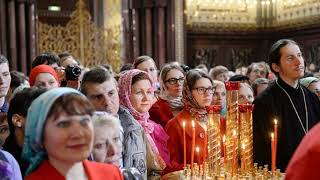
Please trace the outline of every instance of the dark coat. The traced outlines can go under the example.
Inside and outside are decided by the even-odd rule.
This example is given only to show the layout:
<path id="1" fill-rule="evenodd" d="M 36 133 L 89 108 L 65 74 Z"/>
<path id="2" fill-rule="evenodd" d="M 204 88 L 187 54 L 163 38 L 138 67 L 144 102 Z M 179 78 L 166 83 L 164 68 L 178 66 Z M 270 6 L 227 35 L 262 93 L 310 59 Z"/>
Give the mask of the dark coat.
<path id="1" fill-rule="evenodd" d="M 271 138 L 270 134 L 273 130 L 274 118 L 277 118 L 278 122 L 278 132 L 277 155 L 276 167 L 284 171 L 291 157 L 305 134 L 301 124 L 306 127 L 306 119 L 304 99 L 301 89 L 304 91 L 307 106 L 308 118 L 308 129 L 311 129 L 320 119 L 320 102 L 317 96 L 304 87 L 299 84 L 298 88 L 294 88 L 285 83 L 284 81 L 279 78 L 278 81 L 278 86 L 275 82 L 262 93 L 254 100 L 253 121 L 253 139 L 254 161 L 261 165 L 268 164 L 271 168 Z M 290 96 L 294 104 L 301 119 L 301 123 L 297 117 L 296 113 L 288 97 L 279 86 L 285 89 Z"/>

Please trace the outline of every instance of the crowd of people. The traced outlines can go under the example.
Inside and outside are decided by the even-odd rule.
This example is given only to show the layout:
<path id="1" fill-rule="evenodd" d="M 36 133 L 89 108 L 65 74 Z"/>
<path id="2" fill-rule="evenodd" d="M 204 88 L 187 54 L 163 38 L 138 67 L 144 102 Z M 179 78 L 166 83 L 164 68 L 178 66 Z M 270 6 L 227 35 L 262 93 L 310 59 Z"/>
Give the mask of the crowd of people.
<path id="1" fill-rule="evenodd" d="M 204 65 L 200 65 L 192 69 L 185 65 L 174 62 L 167 63 L 158 70 L 155 61 L 149 56 L 141 56 L 135 59 L 133 63 L 124 64 L 118 73 L 114 72 L 109 64 L 98 65 L 90 69 L 83 67 L 80 62 L 67 52 L 57 55 L 53 53 L 43 53 L 35 58 L 28 76 L 20 72 L 10 71 L 8 59 L 0 54 L 0 147 L 0 179 L 28 180 L 47 179 L 90 179 L 94 180 L 105 179 L 159 179 L 169 173 L 183 169 L 184 163 L 191 164 L 192 143 L 186 143 L 186 162 L 184 162 L 184 143 L 183 132 L 186 131 L 186 142 L 192 142 L 192 129 L 195 128 L 195 145 L 206 151 L 205 145 L 206 125 L 208 117 L 207 107 L 211 105 L 221 105 L 221 132 L 225 132 L 226 104 L 226 90 L 224 82 L 231 81 L 240 81 L 240 88 L 238 92 L 238 104 L 254 104 L 253 117 L 253 149 L 254 161 L 262 165 L 271 163 L 270 150 L 271 145 L 268 133 L 273 127 L 273 119 L 277 117 L 279 124 L 279 134 L 277 154 L 277 168 L 287 172 L 287 179 L 298 179 L 304 176 L 305 171 L 297 169 L 316 166 L 316 159 L 320 157 L 317 148 L 318 140 L 316 129 L 306 136 L 306 140 L 302 140 L 307 132 L 320 121 L 320 91 L 319 70 L 306 65 L 299 46 L 294 40 L 282 39 L 273 44 L 270 50 L 268 61 L 254 62 L 247 67 L 243 66 L 237 68 L 234 72 L 221 65 L 209 68 Z M 207 158 L 205 153 L 195 154 L 194 163 L 201 163 Z M 316 171 L 309 170 L 308 175 L 316 176 Z M 311 163 L 301 160 L 302 158 L 312 161 Z M 308 157 L 312 151 L 313 158 Z M 191 120 L 195 122 L 193 127 Z"/>

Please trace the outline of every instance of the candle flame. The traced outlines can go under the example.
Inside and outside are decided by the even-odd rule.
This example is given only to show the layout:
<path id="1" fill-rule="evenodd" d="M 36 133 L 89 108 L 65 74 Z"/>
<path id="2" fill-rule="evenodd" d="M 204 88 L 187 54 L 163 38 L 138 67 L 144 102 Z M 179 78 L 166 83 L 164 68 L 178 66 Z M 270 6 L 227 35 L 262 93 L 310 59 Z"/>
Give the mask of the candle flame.
<path id="1" fill-rule="evenodd" d="M 186 124 L 184 120 L 182 124 L 183 126 L 184 129 Z"/>
<path id="2" fill-rule="evenodd" d="M 246 146 L 245 144 L 242 144 L 242 149 L 245 150 Z"/>
<path id="3" fill-rule="evenodd" d="M 236 130 L 233 130 L 233 136 L 236 136 Z"/>
<path id="4" fill-rule="evenodd" d="M 207 126 L 205 124 L 204 129 L 205 133 L 207 130 Z"/>
<path id="5" fill-rule="evenodd" d="M 273 141 L 274 137 L 274 133 L 271 133 L 271 138 Z"/>
<path id="6" fill-rule="evenodd" d="M 277 119 L 274 119 L 274 124 L 277 125 L 278 124 Z"/>
<path id="7" fill-rule="evenodd" d="M 223 143 L 225 143 L 226 139 L 225 135 L 223 135 L 223 139 L 222 137 Z"/>
<path id="8" fill-rule="evenodd" d="M 196 150 L 196 152 L 199 153 L 200 149 L 197 145 Z"/>
<path id="9" fill-rule="evenodd" d="M 193 119 L 192 122 L 192 127 L 195 128 L 195 123 Z"/>

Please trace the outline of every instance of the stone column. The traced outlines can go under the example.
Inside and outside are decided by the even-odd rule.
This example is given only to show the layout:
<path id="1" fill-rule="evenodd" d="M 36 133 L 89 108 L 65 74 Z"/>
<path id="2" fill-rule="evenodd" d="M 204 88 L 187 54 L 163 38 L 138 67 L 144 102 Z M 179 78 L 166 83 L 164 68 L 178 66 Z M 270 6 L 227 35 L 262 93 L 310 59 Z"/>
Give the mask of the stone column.
<path id="1" fill-rule="evenodd" d="M 8 7 L 9 25 L 9 49 L 8 58 L 10 62 L 10 69 L 16 69 L 17 67 L 17 46 L 16 39 L 17 41 L 16 32 L 16 22 L 15 1 L 13 0 L 9 0 L 8 3 Z"/>
<path id="2" fill-rule="evenodd" d="M 129 0 L 121 0 L 121 6 L 122 26 L 122 32 L 121 45 L 121 58 L 124 63 L 128 63 L 132 62 L 133 56 L 133 35 L 131 25 L 132 27 L 132 11 L 129 6 Z"/>
<path id="3" fill-rule="evenodd" d="M 6 33 L 7 35 L 6 28 L 6 9 L 7 9 L 6 5 L 5 0 L 0 0 L 0 53 L 6 56 L 7 58 L 7 38 Z"/>
<path id="4" fill-rule="evenodd" d="M 165 64 L 166 58 L 166 48 L 165 44 L 166 40 L 165 23 L 165 12 L 163 7 L 159 7 L 158 10 L 158 26 L 157 33 L 158 39 L 157 44 L 158 48 L 157 49 L 158 53 L 157 61 L 158 59 L 159 68 L 163 66 Z"/>
<path id="5" fill-rule="evenodd" d="M 36 35 L 36 19 L 35 6 L 35 2 L 33 1 L 29 1 L 28 5 L 27 3 L 28 13 L 28 24 L 29 22 L 28 33 L 28 53 L 29 57 L 27 59 L 27 65 L 28 69 L 31 69 L 31 64 L 34 58 L 36 57 L 37 53 Z"/>
<path id="6" fill-rule="evenodd" d="M 26 44 L 27 40 L 26 35 L 26 26 L 25 5 L 25 1 L 23 0 L 19 0 L 18 2 L 17 0 L 18 8 L 18 31 L 19 49 L 19 62 L 16 62 L 21 65 L 21 71 L 26 72 L 27 70 L 27 63 L 26 65 L 27 59 L 27 51 Z"/>
<path id="7" fill-rule="evenodd" d="M 153 50 L 152 52 L 153 47 L 152 40 L 152 13 L 151 8 L 146 8 L 145 11 L 145 34 L 146 32 L 145 37 L 145 54 L 151 56 L 153 55 Z"/>

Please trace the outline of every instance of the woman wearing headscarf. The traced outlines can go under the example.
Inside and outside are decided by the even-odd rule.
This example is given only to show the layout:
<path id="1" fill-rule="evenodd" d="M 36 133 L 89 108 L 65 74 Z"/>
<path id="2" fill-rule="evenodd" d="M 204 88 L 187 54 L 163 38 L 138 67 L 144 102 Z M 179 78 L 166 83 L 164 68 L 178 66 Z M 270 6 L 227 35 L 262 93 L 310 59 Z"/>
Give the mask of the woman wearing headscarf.
<path id="1" fill-rule="evenodd" d="M 119 82 L 119 88 L 120 104 L 127 108 L 133 116 L 140 124 L 143 128 L 148 140 L 148 145 L 150 145 L 152 151 L 159 163 L 164 165 L 160 166 L 164 169 L 165 164 L 169 164 L 170 160 L 169 155 L 167 148 L 167 141 L 168 137 L 162 126 L 156 123 L 149 119 L 150 116 L 148 111 L 152 105 L 153 100 L 154 96 L 154 89 L 152 85 L 152 81 L 147 73 L 140 70 L 134 69 L 126 72 L 120 77 Z"/>
<path id="2" fill-rule="evenodd" d="M 123 179 L 119 169 L 115 166 L 106 164 L 102 164 L 86 160 L 91 152 L 93 144 L 93 127 L 91 117 L 94 110 L 91 104 L 83 94 L 76 90 L 69 88 L 55 88 L 46 92 L 33 101 L 28 111 L 25 131 L 25 135 L 22 158 L 29 162 L 29 166 L 26 172 L 26 180 L 55 179 L 55 180 L 72 179 L 82 180 L 86 179 L 90 180 L 105 179 L 117 180 L 115 179 Z"/>
<path id="3" fill-rule="evenodd" d="M 184 72 L 182 68 L 178 64 L 174 63 L 171 63 L 164 66 L 163 67 L 160 74 L 160 94 L 157 101 L 153 105 L 149 111 L 151 119 L 162 126 L 164 128 L 169 120 L 173 118 L 177 113 L 181 111 L 183 107 L 182 98 L 182 93 L 184 78 Z"/>
<path id="4" fill-rule="evenodd" d="M 30 86 L 35 86 L 39 88 L 43 88 L 48 89 L 59 87 L 59 80 L 58 76 L 56 72 L 51 66 L 45 65 L 38 65 L 32 69 L 29 75 L 29 82 Z"/>
<path id="5" fill-rule="evenodd" d="M 169 172 L 183 169 L 184 153 L 183 126 L 183 122 L 185 122 L 186 141 L 186 163 L 191 164 L 192 129 L 192 119 L 195 123 L 195 147 L 200 147 L 200 152 L 207 151 L 207 149 L 204 145 L 205 130 L 205 126 L 207 119 L 207 112 L 206 107 L 210 106 L 214 90 L 213 84 L 211 78 L 206 74 L 200 70 L 190 70 L 186 75 L 186 79 L 184 83 L 183 92 L 183 96 L 182 100 L 184 104 L 184 108 L 176 117 L 169 121 L 166 127 L 166 131 L 169 136 L 168 147 L 170 154 L 171 165 L 170 169 L 165 170 Z M 194 163 L 202 163 L 206 157 L 202 157 L 204 153 L 199 153 L 199 155 L 195 153 L 194 158 Z"/>
<path id="6" fill-rule="evenodd" d="M 316 94 L 320 100 L 320 80 L 318 78 L 314 77 L 308 77 L 300 79 L 300 83 L 307 88 L 312 92 Z"/>

